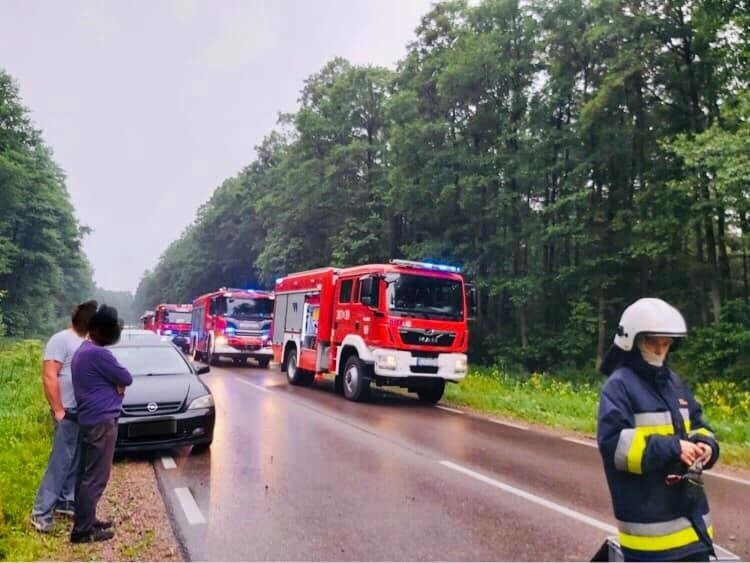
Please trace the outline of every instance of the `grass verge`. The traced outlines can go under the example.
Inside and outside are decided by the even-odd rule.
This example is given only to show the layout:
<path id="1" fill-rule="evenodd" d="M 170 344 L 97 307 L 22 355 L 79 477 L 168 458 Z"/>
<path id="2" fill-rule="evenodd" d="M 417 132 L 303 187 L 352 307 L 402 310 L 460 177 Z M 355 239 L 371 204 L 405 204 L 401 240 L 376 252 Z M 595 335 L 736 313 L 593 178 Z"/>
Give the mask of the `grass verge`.
<path id="1" fill-rule="evenodd" d="M 598 382 L 587 377 L 577 381 L 546 374 L 523 375 L 508 373 L 496 368 L 478 368 L 471 369 L 467 377 L 459 384 L 446 387 L 445 399 L 456 405 L 462 405 L 486 413 L 502 415 L 517 419 L 580 432 L 593 436 L 595 432 L 599 390 L 603 380 Z M 692 388 L 703 406 L 705 418 L 716 432 L 722 448 L 721 464 L 750 468 L 750 385 L 744 387 L 732 382 L 713 381 L 698 384 Z"/>

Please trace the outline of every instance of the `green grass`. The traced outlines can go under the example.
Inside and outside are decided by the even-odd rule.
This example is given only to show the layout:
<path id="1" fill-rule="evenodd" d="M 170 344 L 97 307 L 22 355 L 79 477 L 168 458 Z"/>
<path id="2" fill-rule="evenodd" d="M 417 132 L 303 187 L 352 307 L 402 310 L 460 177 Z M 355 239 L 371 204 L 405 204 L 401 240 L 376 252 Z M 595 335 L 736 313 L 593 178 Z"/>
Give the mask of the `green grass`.
<path id="1" fill-rule="evenodd" d="M 0 560 L 35 560 L 43 553 L 47 553 L 54 539 L 34 533 L 29 525 L 29 518 L 37 488 L 46 465 L 51 445 L 52 428 L 41 382 L 41 344 L 36 341 L 0 341 Z"/>
<path id="2" fill-rule="evenodd" d="M 512 374 L 496 368 L 471 368 L 467 377 L 459 385 L 449 385 L 446 389 L 445 399 L 453 404 L 466 406 L 484 412 L 580 432 L 593 436 L 596 431 L 596 421 L 599 389 L 603 379 L 597 381 L 589 375 L 582 375 L 579 382 L 566 373 L 564 378 L 545 374 Z M 742 386 L 731 382 L 713 381 L 695 385 L 694 391 L 698 399 L 703 405 L 705 419 L 715 430 L 722 449 L 721 461 L 725 464 L 750 467 L 750 385 Z"/>

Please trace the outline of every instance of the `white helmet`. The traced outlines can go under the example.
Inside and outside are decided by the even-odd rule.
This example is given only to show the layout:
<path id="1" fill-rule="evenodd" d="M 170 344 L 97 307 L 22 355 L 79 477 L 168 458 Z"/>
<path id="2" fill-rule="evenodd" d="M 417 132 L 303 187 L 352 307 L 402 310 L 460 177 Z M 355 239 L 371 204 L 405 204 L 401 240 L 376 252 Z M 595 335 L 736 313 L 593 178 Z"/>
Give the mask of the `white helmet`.
<path id="1" fill-rule="evenodd" d="M 621 317 L 614 343 L 617 347 L 625 351 L 632 350 L 635 339 L 639 334 L 648 334 L 656 336 L 683 337 L 688 333 L 684 318 L 678 310 L 661 299 L 653 298 L 641 298 L 626 308 Z"/>

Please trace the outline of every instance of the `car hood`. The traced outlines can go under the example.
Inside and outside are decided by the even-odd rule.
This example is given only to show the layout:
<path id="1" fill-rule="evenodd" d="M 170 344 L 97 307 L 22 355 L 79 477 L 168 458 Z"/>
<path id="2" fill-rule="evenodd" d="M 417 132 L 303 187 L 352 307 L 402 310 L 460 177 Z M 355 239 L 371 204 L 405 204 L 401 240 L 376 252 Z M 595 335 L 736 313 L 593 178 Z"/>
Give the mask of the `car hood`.
<path id="1" fill-rule="evenodd" d="M 123 400 L 123 406 L 142 404 L 153 402 L 159 403 L 170 402 L 184 402 L 190 392 L 191 387 L 200 385 L 193 374 L 182 374 L 178 375 L 158 375 L 148 376 L 142 375 L 133 377 L 133 383 L 127 387 Z"/>

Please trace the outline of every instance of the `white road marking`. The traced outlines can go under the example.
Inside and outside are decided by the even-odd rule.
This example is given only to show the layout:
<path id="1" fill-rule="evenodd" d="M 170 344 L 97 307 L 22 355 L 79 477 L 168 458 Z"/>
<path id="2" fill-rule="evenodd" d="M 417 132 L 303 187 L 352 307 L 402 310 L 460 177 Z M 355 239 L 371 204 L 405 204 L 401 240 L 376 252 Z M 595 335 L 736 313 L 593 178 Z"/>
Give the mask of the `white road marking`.
<path id="1" fill-rule="evenodd" d="M 193 496 L 188 488 L 183 487 L 181 488 L 175 488 L 174 491 L 189 524 L 192 525 L 207 523 L 199 508 Z"/>
<path id="2" fill-rule="evenodd" d="M 598 447 L 597 443 L 589 440 L 580 439 L 569 437 L 563 437 L 563 440 L 574 443 L 590 447 L 597 448 L 599 448 Z"/>
<path id="3" fill-rule="evenodd" d="M 161 459 L 164 469 L 172 469 L 176 468 L 176 464 L 173 458 L 169 456 L 165 456 L 161 458 Z"/>
<path id="4" fill-rule="evenodd" d="M 522 430 L 529 430 L 529 427 L 521 424 L 495 419 L 490 418 L 486 420 L 488 420 L 491 422 L 502 425 Z"/>
<path id="5" fill-rule="evenodd" d="M 265 387 L 240 378 L 239 377 L 235 377 L 236 380 L 241 383 L 245 384 L 262 391 L 267 392 L 272 392 L 267 388 Z"/>
<path id="6" fill-rule="evenodd" d="M 736 477 L 720 473 L 718 473 L 713 470 L 708 470 L 703 472 L 710 476 L 724 479 L 746 485 L 750 485 L 750 481 Z"/>
<path id="7" fill-rule="evenodd" d="M 603 531 L 609 534 L 614 534 L 618 532 L 616 527 L 541 497 L 486 476 L 464 467 L 449 461 L 439 461 L 440 464 L 468 476 L 537 504 L 594 527 Z"/>
<path id="8" fill-rule="evenodd" d="M 464 414 L 464 412 L 459 410 L 448 407 L 447 407 L 440 405 L 436 405 L 436 408 L 450 412 L 458 414 Z"/>

